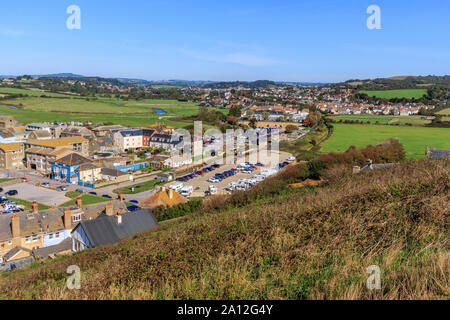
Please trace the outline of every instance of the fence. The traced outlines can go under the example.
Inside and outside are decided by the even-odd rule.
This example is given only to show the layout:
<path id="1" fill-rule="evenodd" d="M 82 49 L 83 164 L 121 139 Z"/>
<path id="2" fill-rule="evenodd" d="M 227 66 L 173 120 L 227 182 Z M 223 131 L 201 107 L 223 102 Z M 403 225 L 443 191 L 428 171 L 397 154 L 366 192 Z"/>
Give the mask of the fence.
<path id="1" fill-rule="evenodd" d="M 146 167 L 149 165 L 148 162 L 141 162 L 143 163 L 132 164 L 134 165 L 122 166 L 116 167 L 116 169 L 121 171 L 124 172 L 137 171 Z"/>

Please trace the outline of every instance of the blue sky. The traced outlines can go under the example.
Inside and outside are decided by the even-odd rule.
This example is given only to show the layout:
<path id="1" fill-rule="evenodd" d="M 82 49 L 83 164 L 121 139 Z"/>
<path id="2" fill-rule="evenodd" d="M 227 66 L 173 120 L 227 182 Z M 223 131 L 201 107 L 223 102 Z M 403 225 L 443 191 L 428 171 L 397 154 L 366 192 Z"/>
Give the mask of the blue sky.
<path id="1" fill-rule="evenodd" d="M 332 82 L 358 78 L 370 78 L 400 75 L 450 75 L 450 0 L 296 0 L 270 1 L 258 0 L 224 1 L 208 0 L 130 0 L 126 1 L 112 0 L 22 0 L 18 1 L 2 1 L 0 12 L 0 73 L 13 75 L 70 72 L 86 75 L 138 78 L 151 80 L 174 79 L 205 80 L 249 80 L 266 79 L 282 81 Z M 74 4 L 81 8 L 81 30 L 70 30 L 66 28 L 67 7 Z M 366 25 L 368 5 L 377 4 L 381 9 L 381 30 L 369 30 Z"/>

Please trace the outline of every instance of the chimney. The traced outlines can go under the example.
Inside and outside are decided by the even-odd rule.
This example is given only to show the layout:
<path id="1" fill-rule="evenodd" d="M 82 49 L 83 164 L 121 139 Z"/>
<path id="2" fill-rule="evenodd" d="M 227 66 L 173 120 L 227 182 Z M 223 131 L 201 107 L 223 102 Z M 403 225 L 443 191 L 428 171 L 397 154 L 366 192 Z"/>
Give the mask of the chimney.
<path id="1" fill-rule="evenodd" d="M 106 203 L 106 208 L 105 212 L 107 216 L 113 216 L 114 214 L 113 209 L 113 205 L 112 203 L 108 203 L 107 205 Z"/>
<path id="2" fill-rule="evenodd" d="M 76 204 L 78 208 L 82 208 L 82 201 L 81 197 L 77 197 L 76 200 Z"/>
<path id="3" fill-rule="evenodd" d="M 37 201 L 33 200 L 32 205 L 32 209 L 33 213 L 37 213 L 39 212 L 38 205 Z"/>
<path id="4" fill-rule="evenodd" d="M 117 219 L 117 223 L 120 224 L 122 223 L 122 217 L 118 211 L 116 215 Z"/>
<path id="5" fill-rule="evenodd" d="M 169 194 L 168 192 L 169 198 L 169 199 L 173 199 L 173 190 L 171 189 L 169 189 Z"/>
<path id="6" fill-rule="evenodd" d="M 64 212 L 64 227 L 66 230 L 71 229 L 72 221 L 71 210 L 68 208 L 66 208 Z"/>
<path id="7" fill-rule="evenodd" d="M 119 193 L 119 200 L 122 201 L 123 201 L 123 194 L 121 193 Z"/>
<path id="8" fill-rule="evenodd" d="M 20 220 L 19 216 L 15 215 L 13 217 L 12 215 L 11 222 L 12 234 L 13 238 L 20 237 Z"/>
<path id="9" fill-rule="evenodd" d="M 162 186 L 164 187 L 161 187 L 161 191 L 166 191 L 166 187 Z"/>
<path id="10" fill-rule="evenodd" d="M 353 174 L 356 174 L 360 172 L 361 168 L 358 166 L 353 166 Z"/>

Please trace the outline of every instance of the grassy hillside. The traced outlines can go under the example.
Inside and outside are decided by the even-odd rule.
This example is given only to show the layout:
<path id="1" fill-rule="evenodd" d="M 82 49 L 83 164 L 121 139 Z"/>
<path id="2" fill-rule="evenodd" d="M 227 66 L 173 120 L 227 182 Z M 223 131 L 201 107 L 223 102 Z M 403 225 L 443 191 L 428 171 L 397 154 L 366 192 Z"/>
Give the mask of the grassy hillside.
<path id="1" fill-rule="evenodd" d="M 334 123 L 334 130 L 333 134 L 328 140 L 323 143 L 322 148 L 322 152 L 342 152 L 348 149 L 349 146 L 353 145 L 357 147 L 363 147 L 369 144 L 374 145 L 391 138 L 398 138 L 404 147 L 408 158 L 421 158 L 425 157 L 425 151 L 427 145 L 435 148 L 450 149 L 450 130 L 447 128 L 408 127 L 402 126 L 398 126 L 346 124 Z"/>
<path id="2" fill-rule="evenodd" d="M 364 93 L 371 97 L 383 98 L 387 99 L 398 98 L 404 98 L 409 99 L 413 98 L 418 99 L 420 98 L 427 93 L 427 89 L 401 89 L 397 90 L 362 90 L 358 92 L 360 93 Z"/>
<path id="3" fill-rule="evenodd" d="M 209 209 L 181 218 L 163 223 L 157 231 L 138 235 L 117 245 L 89 250 L 46 263 L 37 263 L 24 269 L 0 275 L 0 298 L 7 299 L 23 298 L 36 299 L 416 299 L 449 298 L 450 258 L 448 236 L 450 220 L 448 215 L 449 161 L 420 160 L 405 162 L 392 168 L 350 176 L 348 167 L 334 167 L 324 176 L 330 180 L 327 186 L 316 189 L 288 190 L 274 197 L 256 200 L 243 208 Z M 66 270 L 69 265 L 78 265 L 82 271 L 81 290 L 67 290 L 65 284 L 67 276 Z M 381 270 L 381 290 L 370 291 L 366 287 L 366 268 L 377 264 Z"/>

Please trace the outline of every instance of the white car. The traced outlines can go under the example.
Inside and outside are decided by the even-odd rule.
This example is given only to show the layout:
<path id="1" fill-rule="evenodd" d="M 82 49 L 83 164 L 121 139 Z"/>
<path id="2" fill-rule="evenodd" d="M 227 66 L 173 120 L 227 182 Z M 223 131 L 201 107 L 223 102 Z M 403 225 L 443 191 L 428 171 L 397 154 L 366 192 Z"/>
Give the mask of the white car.
<path id="1" fill-rule="evenodd" d="M 296 158 L 292 156 L 286 159 L 288 161 L 294 161 Z"/>
<path id="2" fill-rule="evenodd" d="M 213 178 L 208 179 L 208 182 L 215 183 L 221 182 L 220 181 L 220 180 L 213 177 Z"/>

